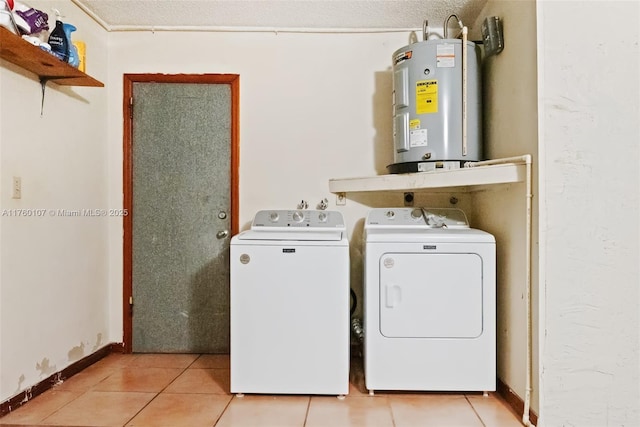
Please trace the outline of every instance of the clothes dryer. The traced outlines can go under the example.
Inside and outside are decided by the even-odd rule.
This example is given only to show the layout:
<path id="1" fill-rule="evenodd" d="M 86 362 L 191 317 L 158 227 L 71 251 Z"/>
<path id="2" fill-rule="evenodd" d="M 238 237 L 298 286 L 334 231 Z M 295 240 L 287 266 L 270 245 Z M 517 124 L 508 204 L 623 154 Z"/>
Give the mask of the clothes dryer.
<path id="1" fill-rule="evenodd" d="M 370 210 L 365 222 L 364 343 L 365 383 L 371 394 L 375 390 L 450 391 L 494 391 L 496 384 L 496 316 L 495 239 L 490 233 L 470 228 L 463 212 L 457 209 L 430 209 L 391 208 Z"/>
<path id="2" fill-rule="evenodd" d="M 347 395 L 349 390 L 350 310 L 350 282 L 349 247 L 344 220 L 340 212 L 331 211 L 295 210 L 258 211 L 250 229 L 235 236 L 230 241 L 230 328 L 231 393 L 304 394 L 324 394 Z"/>

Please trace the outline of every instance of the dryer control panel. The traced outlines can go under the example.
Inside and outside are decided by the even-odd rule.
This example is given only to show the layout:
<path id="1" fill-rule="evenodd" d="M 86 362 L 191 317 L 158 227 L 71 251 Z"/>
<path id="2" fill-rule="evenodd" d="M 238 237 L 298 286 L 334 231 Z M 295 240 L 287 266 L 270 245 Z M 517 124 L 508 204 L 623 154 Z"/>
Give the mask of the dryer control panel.
<path id="1" fill-rule="evenodd" d="M 470 228 L 466 216 L 462 210 L 453 208 L 377 208 L 370 211 L 367 217 L 366 226 L 385 226 L 394 227 L 399 226 L 429 228 Z"/>
<path id="2" fill-rule="evenodd" d="M 312 210 L 263 210 L 256 213 L 251 227 L 253 230 L 269 228 L 315 228 L 336 230 L 345 228 L 344 220 L 342 214 L 336 211 Z"/>

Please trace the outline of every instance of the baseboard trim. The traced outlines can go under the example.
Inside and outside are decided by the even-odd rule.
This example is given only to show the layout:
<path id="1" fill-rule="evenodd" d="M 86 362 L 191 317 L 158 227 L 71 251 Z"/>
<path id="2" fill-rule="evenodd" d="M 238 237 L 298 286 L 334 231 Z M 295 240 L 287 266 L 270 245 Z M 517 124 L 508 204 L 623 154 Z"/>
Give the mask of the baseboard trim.
<path id="1" fill-rule="evenodd" d="M 504 383 L 501 379 L 497 378 L 497 392 L 507 403 L 515 412 L 521 416 L 524 412 L 524 402 L 508 385 Z M 530 409 L 529 412 L 529 418 L 532 424 L 537 425 L 538 420 L 538 416 L 534 411 Z"/>
<path id="2" fill-rule="evenodd" d="M 126 353 L 124 343 L 113 343 L 109 346 L 111 346 L 111 353 L 119 353 L 123 354 Z"/>
<path id="3" fill-rule="evenodd" d="M 69 378 L 103 358 L 112 353 L 119 353 L 123 352 L 124 346 L 120 343 L 112 343 L 73 363 L 64 369 L 52 375 L 0 404 L 0 417 L 5 415 L 15 410 L 35 397 L 50 389 L 61 380 L 65 380 Z"/>

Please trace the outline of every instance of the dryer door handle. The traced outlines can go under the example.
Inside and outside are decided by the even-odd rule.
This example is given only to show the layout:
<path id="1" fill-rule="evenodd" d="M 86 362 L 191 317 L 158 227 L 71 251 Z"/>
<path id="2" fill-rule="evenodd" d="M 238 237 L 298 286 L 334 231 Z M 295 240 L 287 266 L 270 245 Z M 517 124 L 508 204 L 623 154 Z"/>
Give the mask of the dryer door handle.
<path id="1" fill-rule="evenodd" d="M 400 286 L 394 285 L 386 285 L 386 295 L 385 306 L 388 308 L 395 308 L 401 301 L 401 290 Z"/>

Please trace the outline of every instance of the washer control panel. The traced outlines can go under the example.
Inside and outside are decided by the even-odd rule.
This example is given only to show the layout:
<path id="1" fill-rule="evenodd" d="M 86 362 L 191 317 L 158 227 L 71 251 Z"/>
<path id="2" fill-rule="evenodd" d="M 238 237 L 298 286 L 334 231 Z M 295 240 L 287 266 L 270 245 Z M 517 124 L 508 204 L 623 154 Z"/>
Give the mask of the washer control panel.
<path id="1" fill-rule="evenodd" d="M 312 228 L 343 229 L 345 226 L 343 217 L 341 213 L 336 211 L 310 210 L 263 210 L 256 213 L 252 225 L 252 229 L 269 227 L 280 228 Z"/>
<path id="2" fill-rule="evenodd" d="M 466 216 L 462 210 L 453 208 L 375 208 L 370 211 L 366 220 L 367 225 L 382 226 L 398 226 L 411 227 L 434 228 L 470 228 Z"/>

